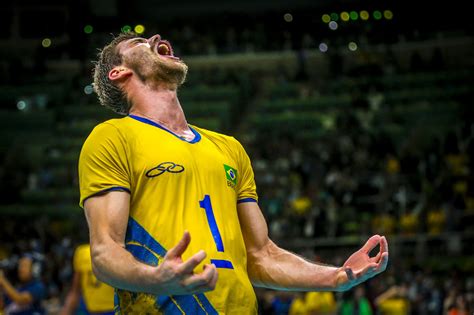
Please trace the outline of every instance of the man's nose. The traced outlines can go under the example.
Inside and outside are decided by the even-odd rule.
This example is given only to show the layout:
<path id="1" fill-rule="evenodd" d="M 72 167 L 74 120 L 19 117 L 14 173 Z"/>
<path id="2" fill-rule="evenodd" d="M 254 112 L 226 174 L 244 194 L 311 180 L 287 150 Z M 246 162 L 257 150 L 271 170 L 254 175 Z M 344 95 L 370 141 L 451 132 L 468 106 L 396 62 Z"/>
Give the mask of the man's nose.
<path id="1" fill-rule="evenodd" d="M 148 44 L 149 42 L 150 46 L 154 46 L 155 44 L 161 40 L 161 36 L 158 34 L 157 34 L 153 36 L 148 39 Z"/>

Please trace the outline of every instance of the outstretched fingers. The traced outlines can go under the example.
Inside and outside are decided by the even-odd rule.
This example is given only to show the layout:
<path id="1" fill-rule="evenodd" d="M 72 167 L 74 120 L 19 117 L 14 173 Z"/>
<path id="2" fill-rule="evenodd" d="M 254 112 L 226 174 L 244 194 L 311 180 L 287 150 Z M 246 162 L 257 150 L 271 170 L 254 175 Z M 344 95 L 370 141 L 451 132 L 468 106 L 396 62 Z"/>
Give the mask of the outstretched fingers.
<path id="1" fill-rule="evenodd" d="M 182 274 L 192 273 L 195 268 L 205 259 L 207 255 L 206 254 L 203 250 L 200 250 L 200 251 L 192 256 L 187 260 L 180 265 L 178 269 Z"/>
<path id="2" fill-rule="evenodd" d="M 157 283 L 157 292 L 162 292 L 164 288 L 169 295 L 195 294 L 214 290 L 218 278 L 216 266 L 212 264 L 208 264 L 204 265 L 204 271 L 198 274 L 194 273 L 194 269 L 203 262 L 206 257 L 206 253 L 202 250 L 196 253 L 185 261 L 183 261 L 182 256 L 190 244 L 190 234 L 186 231 L 177 245 L 170 249 L 164 258 L 163 262 L 158 265 L 157 269 L 160 281 L 162 281 Z"/>
<path id="3" fill-rule="evenodd" d="M 214 290 L 218 277 L 218 273 L 216 268 L 214 264 L 209 265 L 205 264 L 203 273 L 198 274 L 194 274 L 183 280 L 182 285 L 191 293 L 200 293 Z"/>
<path id="4" fill-rule="evenodd" d="M 174 258 L 179 257 L 184 253 L 188 246 L 191 240 L 190 233 L 187 231 L 185 231 L 182 238 L 175 247 L 174 247 L 168 251 L 166 256 L 170 258 Z"/>
<path id="5" fill-rule="evenodd" d="M 209 284 L 212 288 L 216 288 L 215 287 L 217 283 L 218 277 L 217 267 L 213 264 L 210 265 L 215 269 L 215 271 L 214 276 Z"/>

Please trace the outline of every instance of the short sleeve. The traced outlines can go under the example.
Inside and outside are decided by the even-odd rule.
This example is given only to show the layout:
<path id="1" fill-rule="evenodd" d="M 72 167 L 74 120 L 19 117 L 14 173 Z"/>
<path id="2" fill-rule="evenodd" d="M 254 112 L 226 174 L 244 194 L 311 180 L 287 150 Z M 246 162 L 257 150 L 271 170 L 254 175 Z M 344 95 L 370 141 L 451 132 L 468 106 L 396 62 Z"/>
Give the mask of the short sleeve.
<path id="1" fill-rule="evenodd" d="M 73 262 L 73 268 L 75 272 L 83 272 L 84 267 L 87 263 L 86 259 L 90 259 L 90 252 L 89 245 L 84 244 L 77 247 L 74 253 Z"/>
<path id="2" fill-rule="evenodd" d="M 117 128 L 112 124 L 105 122 L 95 127 L 83 145 L 79 159 L 80 206 L 83 207 L 86 199 L 95 195 L 115 190 L 120 190 L 130 192 L 130 175 L 127 159 L 127 154 L 126 141 Z"/>
<path id="3" fill-rule="evenodd" d="M 237 191 L 237 203 L 248 202 L 257 202 L 258 198 L 256 190 L 256 185 L 254 177 L 254 174 L 249 156 L 248 155 L 243 147 L 240 142 L 236 141 L 237 145 L 238 155 L 239 170 L 240 176 L 238 176 Z"/>

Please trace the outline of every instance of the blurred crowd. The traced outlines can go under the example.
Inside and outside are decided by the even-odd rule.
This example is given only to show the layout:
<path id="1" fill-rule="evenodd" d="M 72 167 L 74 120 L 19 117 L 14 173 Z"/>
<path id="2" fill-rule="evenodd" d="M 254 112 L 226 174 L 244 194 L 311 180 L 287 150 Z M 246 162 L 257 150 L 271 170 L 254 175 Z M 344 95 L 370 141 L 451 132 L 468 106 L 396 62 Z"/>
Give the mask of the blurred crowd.
<path id="1" fill-rule="evenodd" d="M 73 272 L 72 259 L 75 248 L 83 242 L 87 242 L 88 232 L 83 223 L 78 230 L 78 222 L 83 222 L 85 218 L 79 218 L 75 223 L 50 218 L 45 216 L 37 217 L 33 215 L 26 218 L 12 218 L 3 222 L 3 227 L 0 233 L 0 272 L 7 281 L 19 292 L 27 291 L 32 294 L 36 302 L 40 299 L 41 303 L 35 303 L 34 308 L 27 310 L 36 314 L 57 314 L 71 285 Z M 5 308 L 5 314 L 21 311 L 23 303 L 14 303 L 18 297 L 7 291 L 0 280 L 0 291 L 4 297 L 0 301 L 0 309 Z M 25 267 L 23 262 L 27 258 L 31 258 L 32 263 Z"/>
<path id="2" fill-rule="evenodd" d="M 291 135 L 272 137 L 262 133 L 251 150 L 262 207 L 269 222 L 271 233 L 276 237 L 334 237 L 378 233 L 386 235 L 413 235 L 419 233 L 437 235 L 447 232 L 467 232 L 471 228 L 474 205 L 473 159 L 474 153 L 474 125 L 469 124 L 461 125 L 443 139 L 436 138 L 426 139 L 431 142 L 424 151 L 415 142 L 398 149 L 387 135 L 370 133 L 363 128 L 355 112 L 349 112 L 337 117 L 335 131 L 317 139 L 304 142 L 292 140 Z"/>

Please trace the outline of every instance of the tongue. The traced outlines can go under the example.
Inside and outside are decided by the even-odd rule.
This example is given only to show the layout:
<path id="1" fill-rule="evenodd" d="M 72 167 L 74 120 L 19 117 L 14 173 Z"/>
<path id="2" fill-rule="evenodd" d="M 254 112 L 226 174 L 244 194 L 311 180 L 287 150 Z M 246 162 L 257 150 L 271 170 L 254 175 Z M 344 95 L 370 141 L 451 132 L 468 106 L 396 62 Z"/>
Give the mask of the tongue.
<path id="1" fill-rule="evenodd" d="M 158 53 L 161 55 L 168 55 L 169 53 L 169 49 L 167 45 L 163 44 L 159 45 L 158 49 Z"/>

